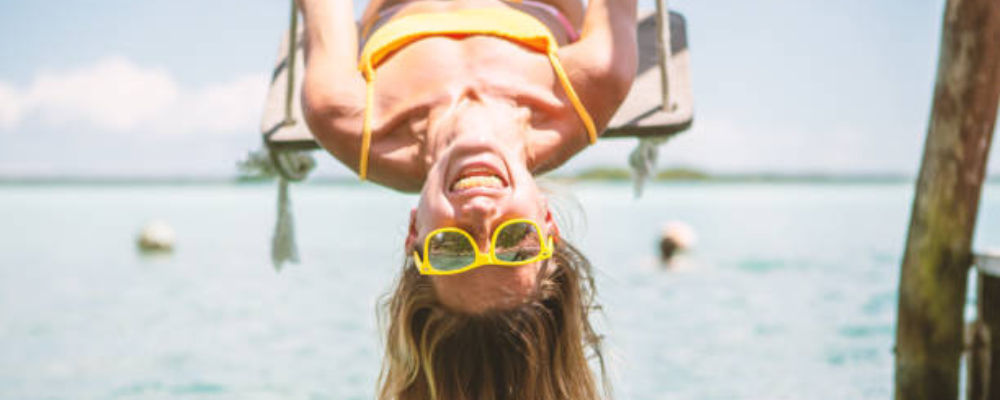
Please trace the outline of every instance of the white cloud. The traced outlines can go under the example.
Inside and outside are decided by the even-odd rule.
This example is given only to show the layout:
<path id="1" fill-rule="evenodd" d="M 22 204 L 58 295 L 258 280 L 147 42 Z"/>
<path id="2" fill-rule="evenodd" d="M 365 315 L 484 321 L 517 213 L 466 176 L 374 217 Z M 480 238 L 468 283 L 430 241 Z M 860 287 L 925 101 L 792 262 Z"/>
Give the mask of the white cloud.
<path id="1" fill-rule="evenodd" d="M 16 125 L 20 117 L 22 107 L 19 100 L 18 94 L 13 88 L 8 86 L 2 82 L 0 82 L 0 130 L 4 129 L 8 129 Z"/>
<path id="2" fill-rule="evenodd" d="M 88 66 L 68 71 L 40 73 L 27 89 L 18 91 L 0 81 L 0 129 L 12 129 L 25 120 L 36 118 L 44 123 L 60 126 L 84 123 L 111 132 L 153 132 L 179 134 L 203 134 L 241 132 L 254 129 L 262 108 L 266 87 L 266 76 L 244 75 L 228 81 L 195 88 L 183 87 L 166 69 L 141 66 L 123 57 L 108 57 Z"/>
<path id="3" fill-rule="evenodd" d="M 169 133 L 176 132 L 249 132 L 255 130 L 261 114 L 267 87 L 265 76 L 247 75 L 224 83 L 214 84 L 198 89 L 184 91 L 176 102 L 156 121 L 151 124 L 156 131 Z"/>
<path id="4" fill-rule="evenodd" d="M 27 95 L 27 102 L 30 108 L 52 123 L 91 123 L 97 127 L 117 131 L 128 131 L 155 116 L 177 100 L 179 89 L 167 72 L 161 69 L 139 67 L 125 58 L 115 57 L 102 60 L 91 66 L 63 73 L 44 73 L 37 77 Z"/>
<path id="5" fill-rule="evenodd" d="M 778 122 L 772 127 L 761 128 L 724 118 L 697 117 L 691 130 L 680 134 L 660 147 L 657 168 L 692 167 L 716 173 L 748 173 L 771 172 L 806 173 L 915 173 L 919 160 L 922 138 L 916 135 L 908 138 L 886 137 L 873 128 L 864 126 L 821 126 L 808 131 L 801 131 L 782 126 Z M 628 156 L 638 142 L 633 139 L 607 139 L 583 151 L 562 167 L 561 172 L 570 174 L 594 166 L 613 166 L 628 168 Z"/>

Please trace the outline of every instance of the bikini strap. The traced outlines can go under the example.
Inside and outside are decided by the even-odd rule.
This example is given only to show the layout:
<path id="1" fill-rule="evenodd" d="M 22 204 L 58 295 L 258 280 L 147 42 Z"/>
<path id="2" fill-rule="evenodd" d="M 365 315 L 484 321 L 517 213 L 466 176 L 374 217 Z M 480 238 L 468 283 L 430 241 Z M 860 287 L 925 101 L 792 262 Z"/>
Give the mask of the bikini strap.
<path id="1" fill-rule="evenodd" d="M 359 179 L 363 181 L 367 179 L 367 171 L 370 148 L 373 118 L 374 100 L 375 95 L 374 88 L 374 69 L 369 63 L 365 70 L 366 88 L 366 97 L 363 121 L 363 132 L 360 152 L 359 169 Z"/>
<path id="2" fill-rule="evenodd" d="M 559 80 L 566 94 L 576 111 L 584 125 L 587 132 L 590 144 L 595 144 L 597 140 L 597 134 L 595 125 L 590 115 L 576 93 L 568 77 L 559 60 L 554 50 L 547 53 L 549 59 L 552 65 L 553 69 Z"/>

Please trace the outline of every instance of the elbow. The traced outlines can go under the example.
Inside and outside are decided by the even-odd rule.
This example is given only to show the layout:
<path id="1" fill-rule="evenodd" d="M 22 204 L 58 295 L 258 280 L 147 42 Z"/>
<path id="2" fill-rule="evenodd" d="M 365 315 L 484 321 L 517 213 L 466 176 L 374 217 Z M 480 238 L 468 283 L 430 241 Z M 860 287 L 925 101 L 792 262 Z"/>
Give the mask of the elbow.
<path id="1" fill-rule="evenodd" d="M 314 137 L 322 142 L 326 138 L 333 136 L 339 131 L 349 131 L 353 129 L 353 121 L 360 120 L 363 116 L 364 92 L 362 87 L 361 93 L 350 85 L 341 85 L 321 84 L 307 79 L 303 84 L 300 98 L 302 114 Z"/>
<path id="2" fill-rule="evenodd" d="M 358 113 L 363 110 L 358 105 L 364 99 L 359 100 L 351 93 L 346 91 L 332 90 L 314 85 L 309 85 L 307 81 L 303 87 L 300 99 L 303 116 L 311 129 L 323 130 L 323 127 L 331 126 L 332 122 Z"/>
<path id="3" fill-rule="evenodd" d="M 304 83 L 300 97 L 302 116 L 312 136 L 318 143 L 335 157 L 350 167 L 356 165 L 356 155 L 360 147 L 357 139 L 360 135 L 364 109 L 363 105 L 364 99 L 352 90 L 331 90 L 332 85 L 316 85 L 307 78 Z"/>
<path id="4" fill-rule="evenodd" d="M 614 46 L 611 52 L 606 53 L 606 58 L 597 62 L 595 66 L 598 70 L 594 72 L 599 76 L 607 98 L 617 104 L 622 103 L 630 91 L 636 75 L 638 66 L 638 57 L 635 42 L 631 41 Z"/>
<path id="5" fill-rule="evenodd" d="M 314 136 L 319 136 L 324 126 L 323 121 L 327 120 L 336 114 L 336 106 L 333 98 L 326 92 L 313 88 L 314 85 L 304 84 L 303 85 L 300 97 L 302 115 L 308 125 Z"/>
<path id="6" fill-rule="evenodd" d="M 623 63 L 620 65 L 614 66 L 607 76 L 610 94 L 619 104 L 624 101 L 630 91 L 636 75 L 636 67 L 635 63 Z"/>
<path id="7" fill-rule="evenodd" d="M 630 35 L 622 39 L 612 52 L 614 55 L 610 65 L 608 74 L 611 81 L 612 90 L 623 101 L 629 92 L 637 73 L 638 67 L 638 48 L 635 35 L 633 30 Z"/>

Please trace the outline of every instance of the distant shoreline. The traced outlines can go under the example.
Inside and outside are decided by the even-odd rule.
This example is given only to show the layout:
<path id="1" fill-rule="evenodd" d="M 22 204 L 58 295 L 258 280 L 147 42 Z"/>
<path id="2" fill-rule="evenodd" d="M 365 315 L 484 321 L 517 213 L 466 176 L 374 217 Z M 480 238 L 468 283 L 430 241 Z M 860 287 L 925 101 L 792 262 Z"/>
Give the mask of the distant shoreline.
<path id="1" fill-rule="evenodd" d="M 273 179 L 248 180 L 235 178 L 189 178 L 131 177 L 127 178 L 113 177 L 0 177 L 0 186 L 223 186 L 257 186 L 273 184 Z M 682 178 L 650 179 L 651 184 L 674 184 L 678 183 L 697 184 L 838 184 L 850 185 L 859 184 L 876 185 L 909 184 L 915 183 L 914 178 L 887 175 L 883 176 L 853 175 L 722 175 L 693 179 Z M 303 183 L 310 186 L 342 185 L 347 186 L 359 186 L 363 184 L 357 180 L 352 178 L 320 177 L 308 179 Z M 572 176 L 557 176 L 547 176 L 553 180 L 571 183 L 631 183 L 631 179 L 609 178 L 583 178 Z M 1000 184 L 1000 177 L 989 177 L 984 183 L 988 185 Z"/>
<path id="2" fill-rule="evenodd" d="M 689 168 L 667 168 L 659 171 L 648 179 L 653 182 L 695 182 L 718 183 L 842 183 L 846 184 L 865 183 L 883 184 L 914 183 L 917 177 L 902 174 L 880 173 L 850 174 L 822 173 L 776 173 L 772 172 L 754 173 L 711 173 Z M 595 167 L 566 178 L 571 180 L 586 181 L 633 181 L 632 171 L 626 168 L 610 167 Z M 1000 176 L 987 178 L 986 183 L 1000 182 Z"/>
<path id="3" fill-rule="evenodd" d="M 794 183 L 843 184 L 892 184 L 915 183 L 915 177 L 898 174 L 878 174 L 770 173 L 756 173 L 736 174 L 730 173 L 712 174 L 689 168 L 671 168 L 658 171 L 649 181 L 659 183 L 729 183 L 752 184 Z M 256 185 L 268 184 L 275 179 L 240 176 L 218 176 L 214 177 L 194 176 L 131 176 L 0 176 L 0 186 L 69 186 L 74 185 L 87 186 L 91 185 L 112 186 L 140 186 L 144 185 L 157 186 Z M 589 169 L 573 174 L 554 173 L 545 176 L 550 179 L 568 182 L 620 182 L 627 183 L 632 181 L 632 172 L 625 168 L 598 167 Z M 360 183 L 355 177 L 326 177 L 311 177 L 304 182 L 310 185 L 355 185 Z M 991 176 L 986 179 L 986 184 L 1000 184 L 1000 176 Z"/>

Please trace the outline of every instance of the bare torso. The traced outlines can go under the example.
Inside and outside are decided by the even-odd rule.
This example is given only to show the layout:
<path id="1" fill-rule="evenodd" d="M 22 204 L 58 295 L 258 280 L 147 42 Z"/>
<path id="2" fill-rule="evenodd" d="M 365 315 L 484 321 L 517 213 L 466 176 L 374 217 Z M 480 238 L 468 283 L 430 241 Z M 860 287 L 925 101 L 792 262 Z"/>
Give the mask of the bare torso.
<path id="1" fill-rule="evenodd" d="M 425 151 L 434 144 L 427 142 L 428 127 L 437 115 L 445 112 L 464 97 L 491 97 L 511 102 L 531 115 L 527 135 L 529 159 L 539 165 L 529 165 L 529 169 L 547 169 L 542 161 L 552 157 L 531 157 L 532 154 L 549 154 L 557 150 L 574 153 L 588 144 L 584 126 L 559 85 L 547 57 L 504 39 L 486 36 L 474 36 L 458 40 L 446 37 L 431 37 L 414 42 L 393 55 L 376 69 L 374 123 L 372 153 L 389 156 L 396 160 L 432 157 L 433 152 Z M 465 0 L 461 1 L 413 1 L 405 5 L 393 18 L 429 12 L 451 11 L 464 8 L 509 7 L 508 3 L 498 0 Z M 373 171 L 379 168 L 379 161 L 374 161 Z M 382 168 L 392 166 L 382 162 Z M 575 140 L 570 134 L 576 131 Z M 563 38 L 564 32 L 556 31 Z"/>
<path id="2" fill-rule="evenodd" d="M 464 98 L 487 98 L 512 105 L 529 116 L 527 129 L 524 135 L 529 169 L 537 174 L 558 166 L 589 143 L 585 127 L 559 83 L 547 56 L 507 40 L 491 36 L 470 36 L 459 39 L 448 37 L 429 37 L 414 42 L 395 52 L 376 68 L 371 150 L 368 169 L 372 179 L 401 190 L 417 190 L 426 173 L 426 167 L 434 162 L 436 143 L 432 133 L 436 119 Z M 591 48 L 584 46 L 563 46 L 558 53 L 575 87 L 600 132 L 611 117 L 624 94 L 607 90 L 607 80 L 588 72 L 598 70 L 589 66 Z M 523 10 L 524 6 L 500 0 L 383 0 L 374 0 L 363 14 L 362 26 L 379 17 L 379 10 L 402 4 L 390 20 L 413 14 L 473 8 L 515 7 Z M 327 138 L 320 132 L 313 131 L 328 150 L 349 166 L 356 163 L 357 146 L 342 144 L 355 142 L 360 126 L 359 113 L 343 115 L 353 122 L 339 124 L 345 128 L 331 130 Z M 542 1 L 558 8 L 575 27 L 586 29 L 582 5 L 579 0 L 549 0 Z M 551 15 L 525 10 L 550 27 L 558 40 L 565 41 L 566 35 Z M 591 40 L 590 46 L 611 46 L 607 41 Z M 615 55 L 596 54 L 598 62 Z M 627 30 L 634 32 L 634 25 Z"/>

